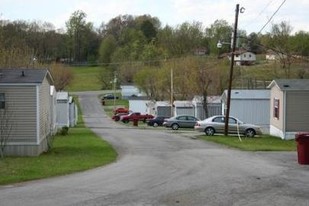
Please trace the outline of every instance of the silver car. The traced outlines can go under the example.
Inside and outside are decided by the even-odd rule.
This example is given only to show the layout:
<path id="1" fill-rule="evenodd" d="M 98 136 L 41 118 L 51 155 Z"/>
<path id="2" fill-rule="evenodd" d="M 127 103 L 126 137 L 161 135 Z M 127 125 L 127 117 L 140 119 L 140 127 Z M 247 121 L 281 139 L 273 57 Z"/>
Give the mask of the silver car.
<path id="1" fill-rule="evenodd" d="M 198 120 L 199 122 L 199 119 L 193 116 L 187 115 L 178 115 L 180 116 L 175 116 L 168 119 L 165 119 L 163 123 L 163 126 L 172 128 L 174 130 L 178 130 L 178 128 L 194 128 L 195 125 Z"/>
<path id="2" fill-rule="evenodd" d="M 225 127 L 225 116 L 221 115 L 216 115 L 218 116 L 213 116 L 201 121 L 199 121 L 195 124 L 194 129 L 201 132 L 205 132 L 206 135 L 211 136 L 215 134 L 216 133 L 224 133 Z M 229 116 L 229 123 L 228 132 L 231 134 L 240 134 L 249 137 L 253 137 L 256 135 L 261 135 L 262 133 L 260 127 L 256 125 L 243 123 L 243 122 L 234 117 Z"/>

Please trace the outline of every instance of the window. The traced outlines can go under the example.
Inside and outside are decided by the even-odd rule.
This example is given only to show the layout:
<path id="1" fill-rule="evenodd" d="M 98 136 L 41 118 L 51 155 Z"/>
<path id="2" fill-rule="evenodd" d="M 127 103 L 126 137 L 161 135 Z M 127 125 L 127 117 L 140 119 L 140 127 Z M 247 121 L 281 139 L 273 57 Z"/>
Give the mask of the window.
<path id="1" fill-rule="evenodd" d="M 237 123 L 236 119 L 232 118 L 229 117 L 229 123 L 232 124 L 237 124 Z"/>
<path id="2" fill-rule="evenodd" d="M 279 99 L 274 99 L 274 112 L 273 116 L 278 119 L 279 119 Z"/>
<path id="3" fill-rule="evenodd" d="M 5 97 L 4 93 L 0 93 L 0 109 L 5 109 Z"/>

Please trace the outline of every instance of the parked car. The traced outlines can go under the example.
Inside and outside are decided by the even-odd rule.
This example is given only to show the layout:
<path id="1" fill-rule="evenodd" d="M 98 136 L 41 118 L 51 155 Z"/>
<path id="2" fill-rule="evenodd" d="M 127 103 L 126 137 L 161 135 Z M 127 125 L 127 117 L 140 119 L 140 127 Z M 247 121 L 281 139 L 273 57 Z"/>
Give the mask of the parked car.
<path id="1" fill-rule="evenodd" d="M 128 123 L 130 121 L 136 120 L 146 122 L 147 119 L 151 119 L 155 117 L 154 116 L 149 114 L 142 114 L 138 112 L 132 112 L 134 113 L 129 113 L 131 114 L 121 116 L 120 120 L 124 123 Z"/>
<path id="2" fill-rule="evenodd" d="M 155 118 L 146 120 L 148 126 L 154 126 L 152 127 L 162 126 L 164 121 L 167 117 L 163 116 L 156 116 Z"/>
<path id="3" fill-rule="evenodd" d="M 103 97 L 103 99 L 118 99 L 119 97 L 118 96 L 114 96 L 114 94 L 105 94 Z"/>
<path id="4" fill-rule="evenodd" d="M 216 115 L 218 116 L 213 116 L 201 121 L 198 121 L 194 127 L 194 129 L 201 132 L 205 132 L 206 135 L 211 136 L 215 134 L 216 133 L 224 133 L 225 127 L 225 116 L 221 115 Z M 249 137 L 253 137 L 256 135 L 260 135 L 262 134 L 261 129 L 260 127 L 256 125 L 243 123 L 243 122 L 236 118 L 230 116 L 229 119 L 229 124 L 228 130 L 229 134 L 240 134 Z"/>
<path id="5" fill-rule="evenodd" d="M 130 114 L 128 113 L 118 113 L 114 115 L 113 114 L 112 118 L 114 121 L 118 121 L 121 120 L 121 117 Z"/>
<path id="6" fill-rule="evenodd" d="M 121 107 L 117 108 L 113 111 L 115 115 L 119 113 L 124 113 L 128 114 L 129 113 L 129 109 Z"/>
<path id="7" fill-rule="evenodd" d="M 163 126 L 172 128 L 174 130 L 178 130 L 180 128 L 194 128 L 195 125 L 198 120 L 199 122 L 199 119 L 193 116 L 187 115 L 178 115 L 180 116 L 175 116 L 164 120 Z"/>

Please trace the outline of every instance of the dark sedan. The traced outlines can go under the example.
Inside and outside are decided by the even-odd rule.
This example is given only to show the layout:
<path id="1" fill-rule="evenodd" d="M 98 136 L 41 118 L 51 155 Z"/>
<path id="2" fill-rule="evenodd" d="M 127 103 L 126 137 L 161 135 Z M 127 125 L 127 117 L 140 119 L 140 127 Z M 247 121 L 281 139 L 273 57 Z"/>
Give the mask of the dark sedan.
<path id="1" fill-rule="evenodd" d="M 148 126 L 154 126 L 152 127 L 162 126 L 164 121 L 167 117 L 163 116 L 156 116 L 155 118 L 151 119 L 149 119 L 146 121 Z"/>

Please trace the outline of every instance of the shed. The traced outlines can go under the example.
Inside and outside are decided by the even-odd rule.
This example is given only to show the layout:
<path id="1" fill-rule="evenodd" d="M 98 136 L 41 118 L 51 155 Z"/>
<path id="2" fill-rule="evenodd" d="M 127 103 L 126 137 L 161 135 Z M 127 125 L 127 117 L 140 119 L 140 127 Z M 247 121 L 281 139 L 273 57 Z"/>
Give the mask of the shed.
<path id="1" fill-rule="evenodd" d="M 148 110 L 150 115 L 151 114 L 155 116 L 158 116 L 171 117 L 172 113 L 171 114 L 172 108 L 172 106 L 169 101 L 149 101 L 147 104 Z"/>
<path id="2" fill-rule="evenodd" d="M 0 123 L 9 122 L 9 126 L 12 128 L 4 151 L 6 155 L 27 156 L 37 156 L 48 149 L 48 142 L 53 130 L 53 118 L 54 116 L 51 109 L 53 106 L 51 95 L 51 85 L 53 85 L 53 78 L 47 69 L 0 69 L 0 113 L 1 119 Z"/>
<path id="3" fill-rule="evenodd" d="M 242 121 L 248 123 L 255 124 L 261 126 L 263 133 L 269 133 L 269 129 L 270 105 L 270 90 L 231 90 L 230 109 L 230 115 L 238 118 Z M 227 101 L 227 90 L 225 90 L 221 97 L 222 101 L 222 114 L 225 114 L 226 107 Z"/>
<path id="4" fill-rule="evenodd" d="M 70 127 L 74 127 L 77 123 L 78 119 L 78 110 L 73 97 L 71 96 L 69 96 L 69 123 Z"/>
<path id="5" fill-rule="evenodd" d="M 69 106 L 69 96 L 68 92 L 61 91 L 63 92 L 57 92 L 57 104 L 56 108 L 57 112 L 57 121 L 56 119 L 57 127 L 60 128 L 61 128 L 65 126 L 68 127 L 70 126 Z"/>
<path id="6" fill-rule="evenodd" d="M 193 101 L 174 101 L 174 107 L 175 111 L 173 112 L 175 112 L 175 116 L 180 115 L 190 115 L 194 116 L 195 115 L 195 111 L 194 106 L 192 102 Z"/>
<path id="7" fill-rule="evenodd" d="M 221 96 L 208 96 L 207 99 L 208 117 L 210 117 L 216 115 L 220 115 L 222 114 L 221 110 Z M 194 106 L 195 115 L 194 116 L 200 119 L 204 119 L 207 118 L 205 112 L 203 108 L 203 99 L 205 99 L 201 96 L 195 96 L 192 101 L 192 102 Z"/>
<path id="8" fill-rule="evenodd" d="M 309 132 L 309 112 L 308 108 L 309 102 L 309 79 L 278 79 L 272 81 L 268 87 L 270 90 L 270 134 L 279 137 L 283 139 L 294 139 L 297 132 L 305 131 Z"/>

